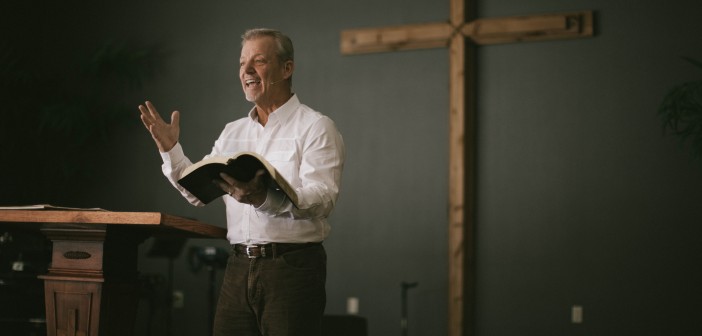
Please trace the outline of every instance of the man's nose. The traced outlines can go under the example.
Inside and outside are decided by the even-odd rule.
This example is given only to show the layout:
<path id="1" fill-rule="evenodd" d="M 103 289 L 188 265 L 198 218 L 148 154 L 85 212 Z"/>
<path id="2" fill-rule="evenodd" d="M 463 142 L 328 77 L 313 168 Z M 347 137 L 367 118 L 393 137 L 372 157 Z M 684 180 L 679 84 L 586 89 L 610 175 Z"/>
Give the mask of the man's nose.
<path id="1" fill-rule="evenodd" d="M 252 62 L 245 62 L 242 67 L 245 72 L 248 73 L 252 73 L 255 71 Z"/>

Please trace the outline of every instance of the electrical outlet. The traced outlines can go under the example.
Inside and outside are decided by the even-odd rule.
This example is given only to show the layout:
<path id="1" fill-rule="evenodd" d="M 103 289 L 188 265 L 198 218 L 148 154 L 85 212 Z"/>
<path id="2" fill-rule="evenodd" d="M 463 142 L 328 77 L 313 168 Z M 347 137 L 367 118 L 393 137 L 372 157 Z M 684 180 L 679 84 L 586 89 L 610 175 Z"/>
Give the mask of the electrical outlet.
<path id="1" fill-rule="evenodd" d="M 351 315 L 355 315 L 359 313 L 359 299 L 356 297 L 348 297 L 347 300 L 347 314 Z"/>
<path id="2" fill-rule="evenodd" d="M 184 293 L 181 291 L 177 290 L 172 293 L 172 304 L 173 308 L 183 308 L 184 306 Z"/>
<path id="3" fill-rule="evenodd" d="M 571 308 L 571 322 L 574 324 L 579 324 L 583 323 L 583 307 L 579 305 L 573 305 Z"/>

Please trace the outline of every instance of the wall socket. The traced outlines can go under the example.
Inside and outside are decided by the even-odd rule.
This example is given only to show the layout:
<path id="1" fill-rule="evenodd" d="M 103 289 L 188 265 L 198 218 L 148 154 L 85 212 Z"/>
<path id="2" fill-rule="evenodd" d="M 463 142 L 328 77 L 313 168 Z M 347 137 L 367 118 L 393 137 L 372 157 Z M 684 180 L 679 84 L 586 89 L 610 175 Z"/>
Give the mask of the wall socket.
<path id="1" fill-rule="evenodd" d="M 183 308 L 184 306 L 184 294 L 181 290 L 177 290 L 172 292 L 172 307 L 175 308 Z"/>
<path id="2" fill-rule="evenodd" d="M 571 308 L 571 322 L 574 324 L 579 324 L 583 323 L 583 307 L 579 305 L 573 305 Z"/>
<path id="3" fill-rule="evenodd" d="M 348 297 L 347 300 L 347 314 L 351 315 L 355 315 L 359 313 L 359 299 L 356 297 Z"/>

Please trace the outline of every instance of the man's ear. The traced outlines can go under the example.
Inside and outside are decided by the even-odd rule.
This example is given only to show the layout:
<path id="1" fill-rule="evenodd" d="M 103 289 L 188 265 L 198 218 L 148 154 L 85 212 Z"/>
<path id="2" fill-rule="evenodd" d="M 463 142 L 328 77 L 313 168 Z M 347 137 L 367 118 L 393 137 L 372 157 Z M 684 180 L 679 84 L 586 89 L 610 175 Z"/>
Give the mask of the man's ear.
<path id="1" fill-rule="evenodd" d="M 294 71 L 294 62 L 291 60 L 289 60 L 284 63 L 284 77 L 287 79 L 291 77 Z"/>

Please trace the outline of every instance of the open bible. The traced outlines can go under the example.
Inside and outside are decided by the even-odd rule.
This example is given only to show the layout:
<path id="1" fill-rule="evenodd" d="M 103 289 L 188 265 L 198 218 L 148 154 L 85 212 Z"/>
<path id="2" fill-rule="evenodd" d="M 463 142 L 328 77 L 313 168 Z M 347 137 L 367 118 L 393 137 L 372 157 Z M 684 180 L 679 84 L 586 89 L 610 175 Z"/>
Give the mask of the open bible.
<path id="1" fill-rule="evenodd" d="M 264 177 L 269 179 L 275 188 L 279 189 L 284 192 L 294 205 L 298 207 L 298 198 L 297 194 L 288 181 L 277 171 L 273 165 L 257 153 L 248 151 L 237 153 L 229 157 L 224 157 L 220 156 L 208 158 L 195 163 L 184 170 L 178 182 L 183 187 L 196 197 L 202 202 L 206 204 L 221 196 L 227 194 L 213 181 L 221 178 L 219 174 L 223 172 L 242 182 L 247 182 L 253 179 L 256 173 L 260 169 L 265 169 L 266 173 Z"/>

